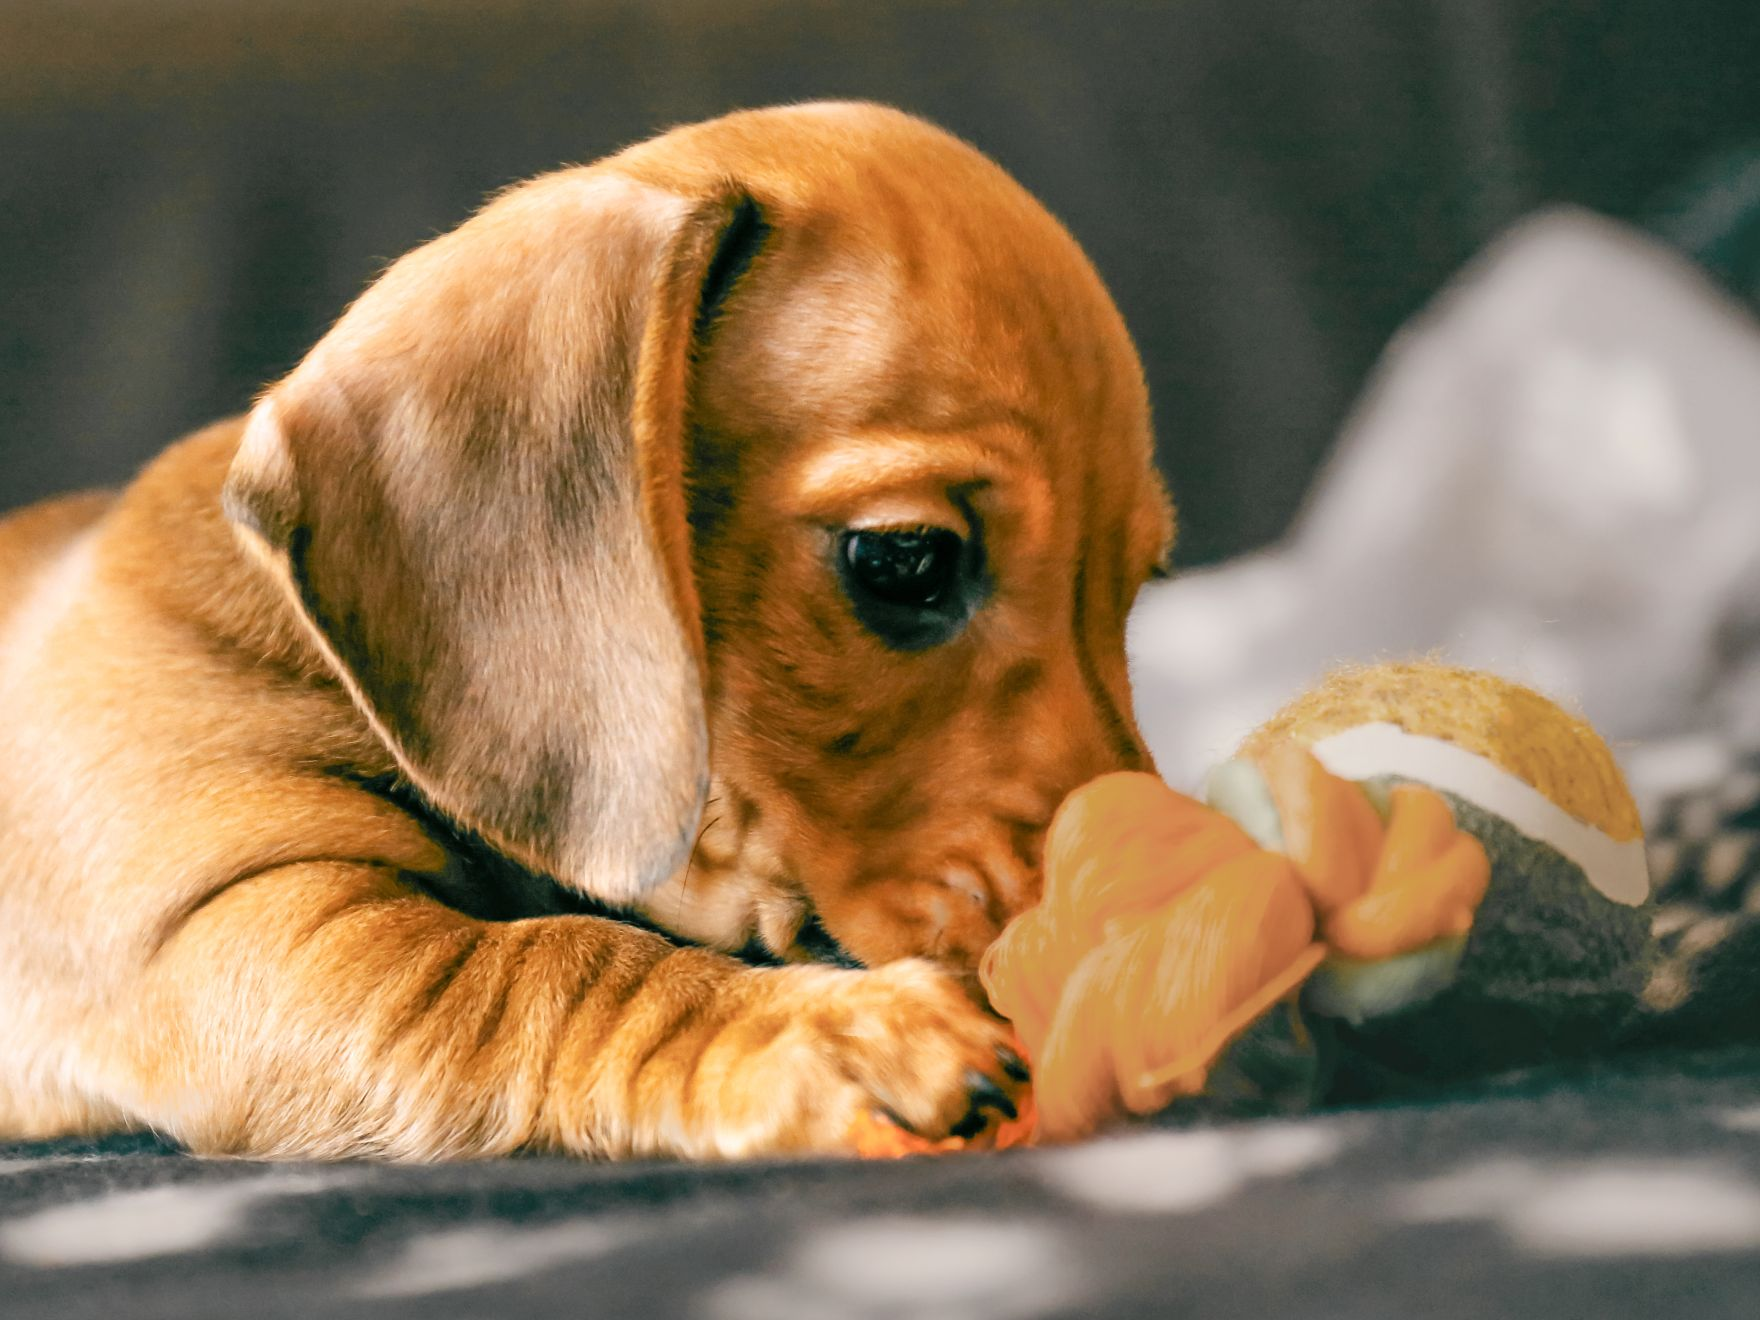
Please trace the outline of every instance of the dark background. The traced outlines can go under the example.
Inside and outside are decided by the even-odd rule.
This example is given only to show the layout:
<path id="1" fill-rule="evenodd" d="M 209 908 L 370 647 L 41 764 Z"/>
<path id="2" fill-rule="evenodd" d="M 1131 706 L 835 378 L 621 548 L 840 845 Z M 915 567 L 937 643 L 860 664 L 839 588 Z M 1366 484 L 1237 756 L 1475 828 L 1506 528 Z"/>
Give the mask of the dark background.
<path id="1" fill-rule="evenodd" d="M 741 106 L 829 95 L 879 98 L 930 116 L 990 152 L 1065 219 L 1107 276 L 1147 360 L 1164 464 L 1183 508 L 1182 560 L 1199 563 L 1264 542 L 1284 525 L 1380 347 L 1454 269 L 1510 220 L 1548 201 L 1573 200 L 1672 234 L 1742 292 L 1760 285 L 1760 0 L 1177 0 L 1171 3 L 670 0 L 369 3 L 364 0 L 0 0 L 0 509 L 78 485 L 118 481 L 180 431 L 245 406 L 256 388 L 290 366 L 384 262 L 464 217 L 488 190 L 560 163 L 586 161 L 659 128 Z"/>

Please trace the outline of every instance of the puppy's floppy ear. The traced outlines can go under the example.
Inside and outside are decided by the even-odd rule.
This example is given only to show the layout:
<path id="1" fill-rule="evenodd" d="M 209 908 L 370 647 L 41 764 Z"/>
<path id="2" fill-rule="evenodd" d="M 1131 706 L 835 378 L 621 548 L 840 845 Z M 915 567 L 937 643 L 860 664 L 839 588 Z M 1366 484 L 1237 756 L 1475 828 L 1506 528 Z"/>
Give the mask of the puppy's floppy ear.
<path id="1" fill-rule="evenodd" d="M 739 196 L 686 199 L 604 172 L 574 171 L 527 185 L 392 267 L 252 415 L 226 487 L 226 508 L 248 545 L 272 565 L 344 683 L 414 784 L 433 804 L 525 864 L 606 901 L 625 901 L 667 878 L 689 856 L 708 784 L 702 641 L 685 514 L 684 435 L 694 349 L 769 231 L 753 203 Z"/>

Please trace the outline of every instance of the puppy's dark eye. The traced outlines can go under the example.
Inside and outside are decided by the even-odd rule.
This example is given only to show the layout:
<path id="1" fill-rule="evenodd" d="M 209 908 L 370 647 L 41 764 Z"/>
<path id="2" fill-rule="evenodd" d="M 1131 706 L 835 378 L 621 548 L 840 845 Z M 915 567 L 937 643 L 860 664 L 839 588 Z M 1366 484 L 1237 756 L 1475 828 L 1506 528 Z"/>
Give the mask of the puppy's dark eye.
<path id="1" fill-rule="evenodd" d="M 835 541 L 836 568 L 857 619 L 887 645 L 900 650 L 920 650 L 943 643 L 958 634 L 984 596 L 982 553 L 975 533 L 970 539 L 944 528 L 927 527 L 907 529 L 845 530 Z"/>
<path id="2" fill-rule="evenodd" d="M 851 582 L 877 599 L 894 605 L 928 607 L 943 601 L 956 584 L 963 542 L 957 534 L 941 528 L 904 531 L 856 531 L 845 534 L 843 552 Z"/>

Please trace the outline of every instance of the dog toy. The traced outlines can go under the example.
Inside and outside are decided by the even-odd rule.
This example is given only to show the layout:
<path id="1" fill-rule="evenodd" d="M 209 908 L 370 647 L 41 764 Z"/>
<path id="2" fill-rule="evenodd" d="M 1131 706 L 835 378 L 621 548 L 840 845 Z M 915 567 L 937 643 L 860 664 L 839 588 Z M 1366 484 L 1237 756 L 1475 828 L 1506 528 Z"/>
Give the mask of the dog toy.
<path id="1" fill-rule="evenodd" d="M 1141 773 L 1109 774 L 1075 791 L 1061 806 L 1047 836 L 1043 900 L 1013 921 L 986 954 L 979 973 L 996 1009 L 1010 1019 L 1033 1066 L 1037 1119 L 977 1139 L 986 1145 L 1074 1139 L 1126 1114 L 1148 1115 L 1253 1069 L 1230 1058 L 1267 1031 L 1316 1061 L 1322 1036 L 1335 1054 L 1331 1078 L 1436 1079 L 1589 1048 L 1613 1037 L 1636 1004 L 1648 949 L 1647 878 L 1636 808 L 1608 749 L 1590 727 L 1532 691 L 1485 674 L 1422 663 L 1340 670 L 1278 714 L 1208 777 L 1203 803 Z M 895 1155 L 961 1147 L 923 1142 L 880 1121 L 852 1138 L 860 1154 Z"/>
<path id="2" fill-rule="evenodd" d="M 1302 1012 L 1331 1039 L 1329 1098 L 1365 1099 L 1556 1058 L 1582 1056 L 1615 1043 L 1641 1017 L 1640 997 L 1654 960 L 1646 853 L 1637 806 L 1609 748 L 1589 724 L 1529 688 L 1490 675 L 1426 662 L 1340 670 L 1292 703 L 1245 741 L 1240 758 L 1259 764 L 1281 743 L 1304 746 L 1330 771 L 1382 798 L 1399 783 L 1424 783 L 1441 792 L 1460 828 L 1481 842 L 1490 862 L 1490 882 L 1464 939 L 1377 962 L 1331 953 L 1302 992 Z M 1230 810 L 1229 769 L 1219 766 L 1207 788 L 1214 804 Z"/>

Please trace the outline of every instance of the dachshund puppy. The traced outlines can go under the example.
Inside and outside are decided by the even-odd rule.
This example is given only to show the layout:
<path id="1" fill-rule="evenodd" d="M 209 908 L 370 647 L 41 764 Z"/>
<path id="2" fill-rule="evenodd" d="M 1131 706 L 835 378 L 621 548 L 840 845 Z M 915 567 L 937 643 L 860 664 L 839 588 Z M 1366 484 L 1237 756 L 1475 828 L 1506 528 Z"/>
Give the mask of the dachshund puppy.
<path id="1" fill-rule="evenodd" d="M 82 496 L 25 510 L 0 530 L 0 1137 L 152 1126 L 205 1153 L 430 1159 L 537 1150 L 702 1157 L 842 1149 L 856 1112 L 882 1108 L 924 1135 L 977 1131 L 1023 1084 L 1003 1027 L 970 995 L 971 968 L 1005 921 L 1037 896 L 1040 838 L 1060 797 L 1097 773 L 1148 762 L 1130 710 L 1122 631 L 1135 590 L 1168 550 L 1171 512 L 1153 470 L 1146 393 L 1131 342 L 1099 279 L 1067 233 L 993 163 L 923 122 L 873 105 L 828 104 L 735 114 L 512 189 L 465 224 L 397 261 L 253 412 L 177 443 L 119 496 Z"/>

